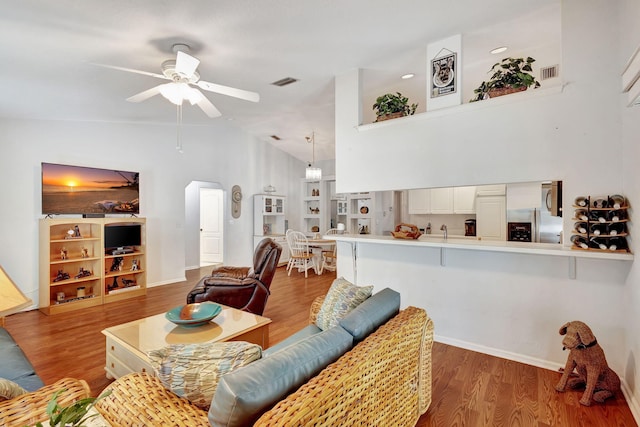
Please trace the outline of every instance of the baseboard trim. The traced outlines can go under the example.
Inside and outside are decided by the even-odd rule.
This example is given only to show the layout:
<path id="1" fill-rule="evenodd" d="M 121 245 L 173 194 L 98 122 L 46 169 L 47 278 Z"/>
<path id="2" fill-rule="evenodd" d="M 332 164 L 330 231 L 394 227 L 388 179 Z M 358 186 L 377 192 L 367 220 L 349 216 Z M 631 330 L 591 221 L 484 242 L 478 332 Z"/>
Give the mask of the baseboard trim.
<path id="1" fill-rule="evenodd" d="M 158 282 L 155 282 L 147 284 L 147 288 L 170 284 L 178 282 L 182 282 L 186 281 L 186 276 L 182 276 L 182 277 L 175 278 Z"/>
<path id="2" fill-rule="evenodd" d="M 506 351 L 469 342 L 442 336 L 435 334 L 434 341 L 445 344 L 497 357 L 522 363 L 545 369 L 556 371 L 565 365 L 553 362 L 516 353 Z M 640 407 L 631 390 L 624 379 L 620 377 L 621 381 L 621 390 L 629 406 L 631 412 L 637 424 L 640 425 Z"/>

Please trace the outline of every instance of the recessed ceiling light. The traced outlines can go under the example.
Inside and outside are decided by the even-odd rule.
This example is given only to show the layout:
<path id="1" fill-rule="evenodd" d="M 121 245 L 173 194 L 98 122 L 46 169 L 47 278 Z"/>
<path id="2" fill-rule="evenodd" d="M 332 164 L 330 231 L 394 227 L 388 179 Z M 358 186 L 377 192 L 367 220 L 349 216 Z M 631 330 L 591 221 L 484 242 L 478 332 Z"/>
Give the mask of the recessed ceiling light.
<path id="1" fill-rule="evenodd" d="M 402 75 L 401 78 L 404 79 L 410 79 L 414 77 L 416 75 L 413 73 L 407 73 L 409 74 Z"/>
<path id="2" fill-rule="evenodd" d="M 490 51 L 491 54 L 496 54 L 504 52 L 508 49 L 507 48 L 506 46 L 503 46 L 495 48 Z"/>

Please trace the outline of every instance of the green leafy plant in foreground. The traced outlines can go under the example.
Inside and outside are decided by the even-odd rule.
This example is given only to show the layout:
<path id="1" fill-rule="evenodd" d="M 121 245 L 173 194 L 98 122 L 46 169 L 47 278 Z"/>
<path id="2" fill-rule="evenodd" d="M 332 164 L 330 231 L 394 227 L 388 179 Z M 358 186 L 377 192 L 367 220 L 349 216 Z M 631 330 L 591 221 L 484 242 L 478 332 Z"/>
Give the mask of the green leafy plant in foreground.
<path id="1" fill-rule="evenodd" d="M 50 427 L 82 427 L 84 423 L 99 414 L 87 415 L 88 411 L 100 400 L 108 396 L 112 391 L 107 391 L 96 398 L 90 397 L 79 400 L 69 406 L 65 407 L 59 406 L 57 400 L 59 395 L 67 389 L 61 389 L 54 393 L 48 405 L 46 411 L 49 416 Z M 43 427 L 41 423 L 37 423 L 35 427 Z"/>
<path id="2" fill-rule="evenodd" d="M 408 102 L 408 98 L 403 96 L 400 92 L 396 92 L 396 94 L 389 93 L 378 97 L 373 105 L 373 109 L 378 117 L 394 113 L 401 113 L 405 116 L 414 114 L 418 105 L 417 103 L 409 105 Z"/>

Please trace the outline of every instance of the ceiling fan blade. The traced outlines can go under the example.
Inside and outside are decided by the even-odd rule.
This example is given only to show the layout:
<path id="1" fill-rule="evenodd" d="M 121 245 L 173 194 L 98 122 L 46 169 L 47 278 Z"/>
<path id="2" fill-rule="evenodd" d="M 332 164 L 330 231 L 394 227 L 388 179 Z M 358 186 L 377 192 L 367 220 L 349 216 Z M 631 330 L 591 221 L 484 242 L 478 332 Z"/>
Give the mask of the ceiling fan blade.
<path id="1" fill-rule="evenodd" d="M 185 75 L 188 79 L 193 75 L 197 68 L 200 62 L 198 59 L 182 51 L 177 51 L 175 71 L 179 73 Z"/>
<path id="2" fill-rule="evenodd" d="M 199 107 L 211 118 L 219 117 L 223 115 L 221 113 L 203 94 L 202 97 L 196 102 Z"/>
<path id="3" fill-rule="evenodd" d="M 259 102 L 260 97 L 258 93 L 239 89 L 235 88 L 212 83 L 204 81 L 199 81 L 195 84 L 199 87 L 204 90 L 229 96 L 234 97 L 253 102 Z"/>
<path id="4" fill-rule="evenodd" d="M 141 102 L 160 93 L 160 87 L 164 85 L 160 85 L 155 87 L 154 87 L 127 98 L 127 101 L 132 102 Z"/>
<path id="5" fill-rule="evenodd" d="M 149 76 L 166 80 L 170 80 L 165 76 L 161 74 L 155 73 L 139 70 L 122 67 L 104 64 L 96 63 L 91 63 L 94 65 L 107 68 L 134 73 Z"/>

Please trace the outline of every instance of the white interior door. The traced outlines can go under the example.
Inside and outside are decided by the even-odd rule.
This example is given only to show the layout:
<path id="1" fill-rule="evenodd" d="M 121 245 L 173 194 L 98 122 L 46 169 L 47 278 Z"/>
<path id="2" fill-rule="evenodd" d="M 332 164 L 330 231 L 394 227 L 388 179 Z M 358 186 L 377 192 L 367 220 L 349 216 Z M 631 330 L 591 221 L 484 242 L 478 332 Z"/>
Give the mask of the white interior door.
<path id="1" fill-rule="evenodd" d="M 223 200 L 223 191 L 218 189 L 202 188 L 200 190 L 200 265 L 205 266 L 210 264 L 223 262 Z"/>

